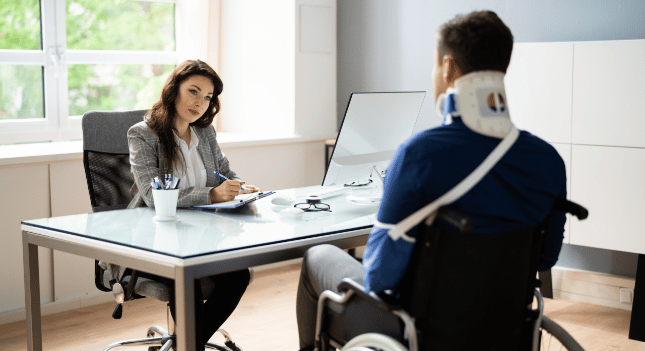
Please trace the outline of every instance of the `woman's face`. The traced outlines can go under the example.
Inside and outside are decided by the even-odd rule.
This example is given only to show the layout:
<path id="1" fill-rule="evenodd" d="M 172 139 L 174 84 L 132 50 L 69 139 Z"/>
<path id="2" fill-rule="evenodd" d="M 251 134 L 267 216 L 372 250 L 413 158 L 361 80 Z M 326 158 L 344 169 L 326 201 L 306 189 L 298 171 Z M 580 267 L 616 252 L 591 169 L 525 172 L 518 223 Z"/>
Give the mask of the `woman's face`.
<path id="1" fill-rule="evenodd" d="M 210 102 L 213 97 L 214 85 L 210 79 L 199 75 L 194 75 L 183 81 L 179 87 L 179 93 L 175 102 L 178 120 L 175 123 L 186 124 L 193 123 L 203 116 L 209 106 Z"/>

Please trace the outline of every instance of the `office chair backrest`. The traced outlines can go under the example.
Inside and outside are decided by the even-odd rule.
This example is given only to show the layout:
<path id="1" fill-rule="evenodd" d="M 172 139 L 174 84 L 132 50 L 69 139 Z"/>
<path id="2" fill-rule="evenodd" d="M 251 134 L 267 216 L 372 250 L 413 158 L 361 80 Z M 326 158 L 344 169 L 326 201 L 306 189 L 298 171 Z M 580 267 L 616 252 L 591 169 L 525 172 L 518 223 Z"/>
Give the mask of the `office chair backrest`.
<path id="1" fill-rule="evenodd" d="M 83 146 L 83 160 L 87 183 L 92 209 L 96 212 L 126 208 L 132 198 L 130 189 L 134 182 L 129 160 L 129 150 L 127 138 L 127 131 L 133 125 L 143 120 L 146 110 L 116 112 L 108 111 L 90 111 L 85 113 L 82 118 Z M 104 271 L 95 260 L 95 286 L 102 291 L 111 291 L 103 282 Z"/>
<path id="2" fill-rule="evenodd" d="M 116 112 L 108 111 L 90 111 L 85 113 L 82 120 L 84 159 L 84 165 L 91 204 L 94 212 L 126 208 L 132 198 L 130 190 L 134 182 L 129 160 L 129 150 L 127 138 L 127 131 L 133 125 L 143 120 L 146 110 Z"/>
<path id="3" fill-rule="evenodd" d="M 409 267 L 400 286 L 402 307 L 415 317 L 421 350 L 518 350 L 527 305 L 532 299 L 539 257 L 542 226 L 528 227 L 517 231 L 498 234 L 465 234 L 444 229 L 437 224 L 428 227 L 423 224 L 419 232 Z"/>

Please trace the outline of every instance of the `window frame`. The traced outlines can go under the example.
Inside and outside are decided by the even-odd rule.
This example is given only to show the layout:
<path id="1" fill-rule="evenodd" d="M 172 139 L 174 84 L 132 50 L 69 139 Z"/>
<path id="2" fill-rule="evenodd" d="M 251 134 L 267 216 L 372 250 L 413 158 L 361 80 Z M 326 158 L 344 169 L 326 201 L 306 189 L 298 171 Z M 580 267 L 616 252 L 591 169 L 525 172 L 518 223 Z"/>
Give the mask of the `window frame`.
<path id="1" fill-rule="evenodd" d="M 8 144 L 76 140 L 82 139 L 81 116 L 69 116 L 68 65 L 73 64 L 157 64 L 174 65 L 178 64 L 177 41 L 177 34 L 178 5 L 176 0 L 134 0 L 174 4 L 175 51 L 136 51 L 114 50 L 67 50 L 66 13 L 66 0 L 40 1 L 41 50 L 0 50 L 0 65 L 33 65 L 42 67 L 44 118 L 4 120 L 0 121 L 0 144 Z"/>

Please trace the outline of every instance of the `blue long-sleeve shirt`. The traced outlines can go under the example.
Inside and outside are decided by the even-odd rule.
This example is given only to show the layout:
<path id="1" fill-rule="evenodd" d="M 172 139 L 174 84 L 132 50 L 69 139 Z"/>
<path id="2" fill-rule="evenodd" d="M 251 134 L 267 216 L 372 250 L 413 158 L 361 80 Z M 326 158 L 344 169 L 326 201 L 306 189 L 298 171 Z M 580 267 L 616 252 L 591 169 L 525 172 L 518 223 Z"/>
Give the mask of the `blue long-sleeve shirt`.
<path id="1" fill-rule="evenodd" d="M 541 256 L 544 262 L 540 265 L 539 270 L 548 269 L 556 263 L 562 244 L 565 220 L 564 213 L 552 209 L 556 197 L 566 198 L 566 174 L 564 162 L 555 149 L 543 140 L 525 131 L 521 131 L 517 141 L 507 153 L 476 186 L 454 203 L 450 207 L 468 216 L 474 223 L 473 233 L 483 235 L 517 230 L 529 225 L 541 224 L 545 217 L 551 213 L 551 220 L 546 235 L 546 252 Z M 451 189 L 473 171 L 491 152 L 501 140 L 476 133 L 467 128 L 459 118 L 454 118 L 452 123 L 418 133 L 399 147 L 387 170 L 382 201 L 378 214 L 378 222 L 396 224 Z M 363 259 L 364 280 L 365 288 L 369 291 L 395 290 L 406 271 L 414 245 L 401 239 L 394 241 L 388 236 L 386 229 L 374 227 L 369 236 Z M 415 237 L 418 226 L 407 232 L 409 236 Z"/>

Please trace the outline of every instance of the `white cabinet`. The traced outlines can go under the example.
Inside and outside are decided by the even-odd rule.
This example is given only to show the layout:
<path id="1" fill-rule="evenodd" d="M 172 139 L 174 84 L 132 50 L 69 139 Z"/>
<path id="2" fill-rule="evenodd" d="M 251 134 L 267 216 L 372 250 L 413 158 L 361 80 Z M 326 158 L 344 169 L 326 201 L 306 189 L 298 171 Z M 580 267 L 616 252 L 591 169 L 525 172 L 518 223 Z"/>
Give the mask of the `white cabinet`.
<path id="1" fill-rule="evenodd" d="M 505 82 L 511 116 L 517 128 L 527 130 L 552 144 L 562 157 L 567 168 L 567 186 L 569 199 L 587 208 L 591 215 L 583 222 L 569 216 L 565 230 L 565 243 L 607 249 L 645 254 L 645 193 L 645 188 L 641 185 L 645 172 L 645 40 L 545 43 L 515 43 Z"/>
<path id="2" fill-rule="evenodd" d="M 624 40 L 626 41 L 574 42 L 573 99 L 572 120 L 573 118 L 572 143 L 577 144 L 638 147 L 645 147 L 645 40 Z"/>
<path id="3" fill-rule="evenodd" d="M 49 164 L 50 170 L 51 208 L 52 216 L 62 216 L 81 213 L 92 213 L 83 164 L 81 160 L 73 160 L 74 161 L 53 162 Z M 54 273 L 54 301 L 64 301 L 73 300 L 101 293 L 94 285 L 94 260 L 60 251 L 53 251 Z"/>
<path id="4" fill-rule="evenodd" d="M 1 240 L 0 251 L 0 267 L 2 271 L 2 276 L 0 292 L 0 313 L 25 307 L 23 257 L 23 247 L 21 229 L 21 221 L 25 220 L 50 217 L 50 190 L 47 164 L 39 164 L 37 165 L 21 165 L 0 167 L 0 184 L 5 185 L 0 188 L 0 236 Z M 39 261 L 40 299 L 44 303 L 53 301 L 53 280 L 52 249 L 39 247 Z"/>
<path id="5" fill-rule="evenodd" d="M 576 145 L 572 145 L 572 199 L 586 207 L 591 214 L 586 221 L 572 221 L 570 244 L 645 254 L 645 189 L 642 185 L 645 174 L 645 149 Z"/>
<path id="6" fill-rule="evenodd" d="M 564 43 L 518 43 L 514 44 L 511 60 L 505 79 L 505 85 L 509 109 L 514 124 L 521 130 L 527 130 L 548 142 L 571 143 L 571 119 L 573 56 L 573 43 Z"/>

